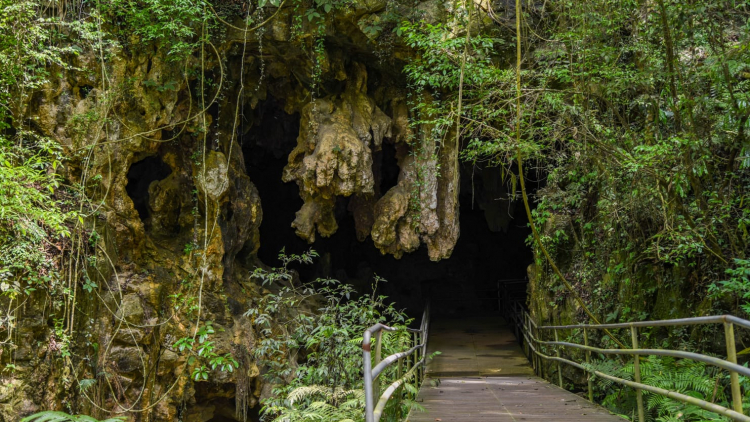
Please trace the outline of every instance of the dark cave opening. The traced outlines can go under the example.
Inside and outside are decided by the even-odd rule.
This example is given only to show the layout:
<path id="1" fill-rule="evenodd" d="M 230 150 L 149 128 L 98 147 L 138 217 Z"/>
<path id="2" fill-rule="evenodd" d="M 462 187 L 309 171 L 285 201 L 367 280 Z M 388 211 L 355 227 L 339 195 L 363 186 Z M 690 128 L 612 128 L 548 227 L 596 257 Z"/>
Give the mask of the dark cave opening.
<path id="1" fill-rule="evenodd" d="M 381 156 L 374 155 L 373 161 L 380 163 L 379 170 L 380 185 L 379 183 L 380 194 L 383 194 L 393 187 L 397 186 L 399 174 L 399 168 L 397 164 L 397 153 L 395 145 L 388 142 L 383 142 L 381 151 L 377 154 Z"/>
<path id="2" fill-rule="evenodd" d="M 300 119 L 299 114 L 289 115 L 283 109 L 283 102 L 268 94 L 268 99 L 258 104 L 247 120 L 254 123 L 251 129 L 246 132 L 242 139 L 242 148 L 248 175 L 258 189 L 264 214 L 260 229 L 260 248 L 257 255 L 263 263 L 271 266 L 278 265 L 278 255 L 283 247 L 290 252 L 300 252 L 308 248 L 308 243 L 296 236 L 291 224 L 303 203 L 298 193 L 297 185 L 293 183 L 285 183 L 281 180 L 283 170 L 287 163 L 287 157 L 296 145 L 296 140 L 299 133 Z"/>
<path id="3" fill-rule="evenodd" d="M 247 411 L 246 420 L 241 414 L 237 414 L 237 404 L 236 400 L 237 388 L 236 384 L 231 382 L 225 383 L 216 382 L 218 383 L 195 383 L 195 404 L 189 408 L 180 420 L 200 420 L 208 422 L 241 422 L 245 420 L 250 421 L 260 421 L 259 406 L 248 406 Z"/>
<path id="4" fill-rule="evenodd" d="M 128 182 L 126 186 L 126 191 L 133 202 L 135 208 L 144 224 L 147 222 L 150 215 L 149 208 L 149 187 L 153 182 L 165 179 L 173 170 L 157 156 L 150 156 L 132 164 L 127 175 Z"/>
<path id="5" fill-rule="evenodd" d="M 335 212 L 339 228 L 329 239 L 318 236 L 312 245 L 297 237 L 291 224 L 303 203 L 295 183 L 283 183 L 281 177 L 289 152 L 294 148 L 299 129 L 299 115 L 289 115 L 283 111 L 283 102 L 270 96 L 253 111 L 253 125 L 243 137 L 243 151 L 249 176 L 259 190 L 264 214 L 260 230 L 259 260 L 268 265 L 279 265 L 278 252 L 283 248 L 289 253 L 299 253 L 313 247 L 320 255 L 315 264 L 296 268 L 304 281 L 319 277 L 331 277 L 353 285 L 362 293 L 370 293 L 374 274 L 389 280 L 377 289 L 414 317 L 420 316 L 426 300 L 431 299 L 433 314 L 451 316 L 496 314 L 498 310 L 498 281 L 510 279 L 525 279 L 527 266 L 533 262 L 531 250 L 525 243 L 530 233 L 522 204 L 512 204 L 507 198 L 506 181 L 497 181 L 499 171 L 480 169 L 474 172 L 490 172 L 482 177 L 473 177 L 466 165 L 462 170 L 462 185 L 460 197 L 460 237 L 450 258 L 437 262 L 430 261 L 425 245 L 418 250 L 399 259 L 382 255 L 369 237 L 363 243 L 357 240 L 354 220 L 348 208 L 349 198 L 338 198 Z M 375 176 L 381 195 L 397 184 L 399 171 L 394 145 L 384 142 L 383 150 L 373 154 Z"/>

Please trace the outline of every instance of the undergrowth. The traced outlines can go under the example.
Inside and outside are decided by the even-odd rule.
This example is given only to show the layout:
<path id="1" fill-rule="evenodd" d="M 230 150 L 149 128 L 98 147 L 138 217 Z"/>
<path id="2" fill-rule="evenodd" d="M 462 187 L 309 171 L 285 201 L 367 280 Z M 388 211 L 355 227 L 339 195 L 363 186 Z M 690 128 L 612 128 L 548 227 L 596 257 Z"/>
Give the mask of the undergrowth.
<path id="1" fill-rule="evenodd" d="M 729 376 L 727 372 L 701 362 L 669 357 L 650 356 L 640 359 L 641 383 L 683 394 L 728 408 L 732 408 L 729 388 Z M 729 421 L 730 419 L 705 410 L 695 405 L 680 402 L 655 393 L 643 391 L 644 403 L 646 411 L 646 421 L 651 422 L 705 421 Z M 605 378 L 594 376 L 595 385 L 605 407 L 632 420 L 637 420 L 636 392 Z M 634 382 L 634 365 L 632 361 L 623 365 L 620 361 L 613 359 L 596 361 L 590 365 L 591 369 Z M 740 377 L 744 393 L 743 401 L 746 414 L 750 408 L 750 378 Z"/>
<path id="2" fill-rule="evenodd" d="M 383 333 L 382 352 L 384 357 L 412 347 L 412 334 L 404 330 L 413 320 L 378 293 L 378 284 L 386 281 L 376 276 L 369 294 L 360 295 L 351 286 L 329 278 L 305 282 L 298 281 L 289 264 L 311 264 L 317 253 L 312 250 L 299 255 L 280 254 L 281 267 L 268 269 L 257 268 L 253 276 L 271 291 L 246 312 L 260 334 L 252 354 L 265 368 L 264 380 L 274 385 L 273 396 L 262 401 L 264 420 L 279 422 L 338 421 L 361 421 L 364 417 L 363 367 L 361 346 L 364 330 L 378 322 L 397 328 L 395 332 Z M 389 400 L 382 421 L 399 421 L 413 409 L 421 408 L 414 400 L 418 387 L 418 380 L 412 378 Z M 377 381 L 382 389 L 400 376 L 399 367 L 394 364 L 384 371 Z"/>

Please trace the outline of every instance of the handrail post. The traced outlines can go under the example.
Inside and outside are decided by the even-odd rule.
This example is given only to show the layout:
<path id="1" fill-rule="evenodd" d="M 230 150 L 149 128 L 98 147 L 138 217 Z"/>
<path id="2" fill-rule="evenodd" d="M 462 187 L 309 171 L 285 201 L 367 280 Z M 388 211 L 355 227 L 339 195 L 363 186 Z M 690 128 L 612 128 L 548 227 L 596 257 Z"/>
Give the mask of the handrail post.
<path id="1" fill-rule="evenodd" d="M 425 358 L 422 362 L 422 377 L 424 378 L 426 374 L 426 370 L 427 358 L 426 360 L 427 352 L 427 343 L 429 340 L 430 311 L 430 305 L 428 300 L 423 316 L 424 321 L 423 332 L 423 339 L 422 356 Z M 421 383 L 420 386 L 421 389 Z"/>
<path id="2" fill-rule="evenodd" d="M 415 346 L 421 343 L 419 343 L 420 338 L 418 337 L 422 334 L 414 333 L 413 334 L 413 345 Z M 414 354 L 415 358 L 414 357 L 415 365 L 420 359 L 420 354 L 421 350 L 417 349 Z M 416 371 L 415 375 L 417 382 L 416 381 L 417 386 L 419 383 L 420 375 L 420 369 L 422 369 L 418 367 Z"/>
<path id="3" fill-rule="evenodd" d="M 536 343 L 533 337 L 533 332 L 531 323 L 531 319 L 530 314 L 526 313 L 527 328 L 528 334 L 529 352 L 533 370 L 534 370 L 535 374 L 537 373 L 537 366 L 536 355 L 533 351 Z M 533 341 L 534 345 L 531 344 Z"/>
<path id="4" fill-rule="evenodd" d="M 529 344 L 530 342 L 530 336 L 526 336 L 522 335 L 525 333 L 527 325 L 527 316 L 524 312 L 523 317 L 524 321 L 523 322 L 523 328 L 519 331 L 521 331 L 522 338 L 521 336 L 522 342 L 523 342 L 525 336 L 525 350 L 527 358 L 531 361 L 532 357 L 530 353 L 531 349 Z M 532 363 L 532 368 L 533 366 L 533 361 Z"/>
<path id="5" fill-rule="evenodd" d="M 541 352 L 541 344 L 538 343 L 539 338 L 537 336 L 538 334 L 535 327 L 531 324 L 530 330 L 532 334 L 532 339 L 534 346 L 537 351 Z M 540 356 L 532 351 L 535 361 L 535 365 L 536 371 L 538 376 L 541 376 L 541 360 Z"/>
<path id="6" fill-rule="evenodd" d="M 381 362 L 382 358 L 382 346 L 383 330 L 379 330 L 376 335 L 375 345 L 375 349 L 374 366 L 377 366 Z M 373 397 L 376 398 L 380 397 L 380 381 L 376 381 L 373 385 Z"/>
<path id="7" fill-rule="evenodd" d="M 645 422 L 645 413 L 644 409 L 642 392 L 640 389 L 636 389 L 636 395 L 638 412 L 639 422 Z M 636 354 L 634 357 L 634 378 L 637 383 L 641 383 L 641 377 L 639 356 Z M 630 330 L 631 330 L 632 346 L 633 350 L 639 349 L 638 340 L 638 332 L 635 326 L 631 325 Z"/>
<path id="8" fill-rule="evenodd" d="M 420 349 L 420 359 L 425 359 L 419 370 L 420 376 L 417 382 L 417 388 L 419 389 L 421 386 L 421 384 L 425 377 L 425 372 L 426 366 L 425 368 L 426 358 L 426 351 L 424 347 Z M 419 338 L 421 344 L 426 344 L 427 336 L 424 331 L 420 333 L 420 340 Z"/>
<path id="9" fill-rule="evenodd" d="M 408 373 L 410 368 L 412 368 L 414 364 L 418 361 L 417 352 L 411 354 L 405 358 L 405 373 Z M 414 338 L 414 334 L 407 334 L 407 348 L 410 348 L 410 346 L 413 346 Z M 411 397 L 411 392 L 405 392 L 406 397 Z M 418 369 L 417 372 L 418 374 Z"/>
<path id="10" fill-rule="evenodd" d="M 544 362 L 543 358 L 539 355 L 535 354 L 537 361 L 539 376 L 544 379 Z M 542 340 L 541 337 L 540 330 L 539 332 L 539 327 L 534 327 L 535 337 L 536 341 Z M 540 353 L 542 350 L 542 346 L 541 344 L 537 344 L 537 346 Z"/>
<path id="11" fill-rule="evenodd" d="M 397 364 L 396 371 L 396 379 L 401 379 L 402 375 L 402 360 L 400 359 L 395 363 Z M 403 396 L 403 391 L 400 394 L 402 398 Z"/>
<path id="12" fill-rule="evenodd" d="M 539 355 L 537 355 L 538 360 L 539 364 L 539 374 L 540 378 L 544 379 L 544 359 Z M 543 341 L 542 336 L 540 333 L 539 327 L 535 327 L 535 331 L 536 339 L 540 341 Z M 540 343 L 539 348 L 539 352 L 542 353 L 543 347 Z"/>
<path id="13" fill-rule="evenodd" d="M 538 369 L 537 354 L 533 352 L 537 346 L 536 339 L 534 335 L 533 326 L 531 322 L 531 315 L 527 313 L 527 326 L 528 334 L 530 341 L 530 355 L 532 359 L 533 365 L 533 369 L 538 376 Z"/>
<path id="14" fill-rule="evenodd" d="M 594 403 L 593 392 L 593 387 L 591 377 L 591 373 L 587 371 L 587 376 L 588 394 L 590 402 Z M 584 341 L 584 345 L 588 347 L 589 344 L 588 341 L 587 329 L 584 326 L 583 331 Z M 591 357 L 591 353 L 588 349 L 586 352 L 586 363 L 590 366 Z"/>
<path id="15" fill-rule="evenodd" d="M 365 414 L 366 422 L 374 422 L 373 411 L 374 413 L 374 399 L 373 390 L 372 373 L 371 350 L 371 334 L 369 331 L 365 331 L 363 341 L 363 354 L 364 376 L 365 403 L 366 409 Z"/>
<path id="16" fill-rule="evenodd" d="M 557 363 L 558 383 L 559 387 L 563 389 L 563 382 L 561 368 L 561 364 L 559 360 Z M 559 344 L 555 346 L 556 351 L 556 355 L 559 359 L 561 357 L 560 348 Z M 559 342 L 558 335 L 558 330 L 554 329 L 554 336 L 555 342 Z"/>
<path id="17" fill-rule="evenodd" d="M 732 322 L 724 321 L 725 336 L 727 351 L 727 360 L 732 363 L 737 364 L 737 359 L 735 337 L 734 330 Z M 736 412 L 742 414 L 743 410 L 742 405 L 742 399 L 739 381 L 738 373 L 730 370 L 730 381 L 732 394 L 733 408 Z"/>

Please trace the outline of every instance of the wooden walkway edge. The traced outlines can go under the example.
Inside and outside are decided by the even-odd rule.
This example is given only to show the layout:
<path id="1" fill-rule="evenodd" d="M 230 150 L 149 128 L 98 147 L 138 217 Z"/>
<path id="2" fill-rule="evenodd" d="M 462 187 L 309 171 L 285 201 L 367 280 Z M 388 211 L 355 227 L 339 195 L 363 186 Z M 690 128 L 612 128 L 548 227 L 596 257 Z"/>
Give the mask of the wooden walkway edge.
<path id="1" fill-rule="evenodd" d="M 419 393 L 418 402 L 425 408 L 425 412 L 413 411 L 407 419 L 409 422 L 536 421 L 621 422 L 625 420 L 610 413 L 605 409 L 535 376 L 513 335 L 499 317 L 436 321 L 431 328 L 428 350 L 442 352 L 428 366 L 426 379 Z"/>

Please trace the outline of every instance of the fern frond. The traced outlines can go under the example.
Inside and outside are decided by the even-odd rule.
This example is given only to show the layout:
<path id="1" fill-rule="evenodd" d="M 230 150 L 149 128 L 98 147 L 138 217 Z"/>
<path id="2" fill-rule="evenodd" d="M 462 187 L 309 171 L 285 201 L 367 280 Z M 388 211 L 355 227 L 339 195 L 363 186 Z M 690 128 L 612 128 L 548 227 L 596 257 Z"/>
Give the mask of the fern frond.
<path id="1" fill-rule="evenodd" d="M 101 421 L 90 416 L 84 415 L 72 415 L 59 411 L 43 411 L 23 418 L 20 422 L 121 422 L 125 420 L 125 416 L 120 416 L 103 420 Z"/>

